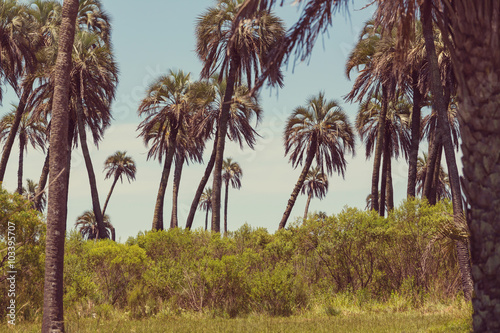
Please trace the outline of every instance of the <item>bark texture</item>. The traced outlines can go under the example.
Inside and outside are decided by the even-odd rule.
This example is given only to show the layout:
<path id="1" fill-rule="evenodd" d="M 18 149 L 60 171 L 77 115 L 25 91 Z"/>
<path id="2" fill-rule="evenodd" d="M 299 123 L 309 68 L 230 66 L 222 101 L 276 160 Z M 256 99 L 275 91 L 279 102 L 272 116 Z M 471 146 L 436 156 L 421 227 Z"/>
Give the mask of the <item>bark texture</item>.
<path id="1" fill-rule="evenodd" d="M 56 63 L 55 84 L 53 99 L 50 142 L 51 149 L 49 166 L 49 176 L 50 180 L 48 201 L 47 222 L 45 270 L 42 333 L 57 332 L 64 332 L 63 299 L 63 280 L 64 246 L 66 226 L 68 185 L 67 181 L 69 173 L 68 160 L 70 147 L 68 143 L 68 105 L 71 63 L 71 55 L 75 32 L 76 18 L 79 5 L 79 0 L 65 0 L 62 9 L 62 20 L 59 33 L 59 43 Z"/>
<path id="2" fill-rule="evenodd" d="M 418 87 L 418 73 L 414 72 L 412 76 L 413 103 L 413 107 L 411 119 L 411 143 L 409 157 L 408 186 L 407 184 L 407 198 L 414 197 L 416 196 L 416 186 L 417 170 L 417 166 L 419 147 L 421 132 L 421 106 L 422 96 Z"/>
<path id="3" fill-rule="evenodd" d="M 176 159 L 175 163 L 174 176 L 173 188 L 172 211 L 170 226 L 170 228 L 178 228 L 178 197 L 182 170 L 184 162 L 184 158 L 182 157 L 177 159 Z"/>
<path id="4" fill-rule="evenodd" d="M 379 117 L 378 126 L 377 141 L 375 149 L 374 164 L 372 175 L 372 184 L 371 189 L 372 201 L 372 205 L 371 209 L 380 212 L 379 201 L 379 193 L 378 188 L 380 173 L 381 159 L 382 161 L 383 146 L 385 131 L 385 121 L 387 113 L 387 109 L 388 105 L 386 88 L 382 87 L 382 108 Z"/>
<path id="5" fill-rule="evenodd" d="M 495 0 L 484 0 L 474 1 L 454 0 L 456 17 L 453 22 L 457 58 L 454 67 L 459 81 L 458 92 L 460 109 L 459 120 L 462 137 L 463 169 L 464 176 L 463 187 L 470 207 L 469 214 L 469 223 L 471 238 L 472 269 L 474 282 L 473 312 L 473 328 L 475 332 L 500 332 L 500 236 L 500 150 L 500 76 L 500 2 Z"/>

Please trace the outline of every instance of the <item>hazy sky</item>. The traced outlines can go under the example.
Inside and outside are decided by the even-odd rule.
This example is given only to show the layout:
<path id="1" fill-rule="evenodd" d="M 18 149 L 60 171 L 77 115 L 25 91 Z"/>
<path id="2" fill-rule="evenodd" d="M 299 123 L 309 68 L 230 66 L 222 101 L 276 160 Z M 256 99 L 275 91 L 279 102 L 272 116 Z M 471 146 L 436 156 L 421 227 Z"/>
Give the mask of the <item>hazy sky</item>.
<path id="1" fill-rule="evenodd" d="M 194 51 L 195 43 L 194 31 L 196 18 L 216 2 L 197 0 L 176 1 L 144 0 L 139 3 L 109 0 L 103 2 L 112 19 L 112 41 L 120 71 L 119 84 L 112 110 L 114 121 L 107 131 L 98 149 L 89 142 L 93 163 L 97 178 L 100 200 L 102 206 L 113 181 L 104 179 L 103 165 L 106 158 L 118 150 L 126 150 L 135 160 L 137 167 L 136 182 L 117 184 L 111 199 L 107 211 L 121 241 L 151 228 L 153 213 L 162 167 L 156 160 L 146 161 L 147 149 L 135 130 L 141 120 L 137 115 L 137 107 L 151 81 L 169 69 L 181 69 L 192 74 L 193 80 L 198 80 L 201 64 Z M 342 97 L 348 93 L 352 85 L 344 73 L 345 60 L 356 41 L 363 24 L 373 13 L 373 7 L 361 10 L 366 1 L 350 2 L 350 18 L 337 14 L 328 34 L 319 39 L 309 62 L 292 64 L 284 68 L 285 86 L 279 90 L 262 90 L 261 97 L 264 116 L 256 131 L 262 136 L 254 150 L 242 149 L 233 144 L 227 144 L 225 156 L 237 161 L 243 169 L 242 187 L 239 191 L 230 188 L 229 199 L 228 228 L 233 231 L 246 222 L 255 227 L 266 227 L 271 233 L 276 230 L 292 190 L 300 173 L 300 167 L 294 170 L 284 155 L 282 135 L 286 119 L 295 107 L 305 104 L 307 98 L 323 90 L 328 99 L 335 99 L 342 103 L 353 124 L 358 105 L 344 103 Z M 355 158 L 349 158 L 345 178 L 335 174 L 329 178 L 330 186 L 327 196 L 322 200 L 312 199 L 310 212 L 321 211 L 331 214 L 340 212 L 345 205 L 364 209 L 371 182 L 372 160 L 365 160 L 365 151 L 358 138 Z M 72 154 L 72 163 L 68 209 L 68 229 L 73 229 L 76 217 L 92 207 L 87 174 L 81 153 L 75 149 Z M 179 223 L 183 227 L 196 189 L 206 165 L 191 164 L 183 169 L 179 199 Z M 396 205 L 406 194 L 407 165 L 401 160 L 392 162 Z M 25 177 L 38 181 L 44 158 L 43 154 L 30 148 L 25 159 Z M 16 186 L 18 150 L 13 149 L 4 184 L 7 189 L 14 191 Z M 284 18 L 288 28 L 300 14 L 300 8 L 290 6 L 291 0 L 285 8 L 277 8 L 277 14 Z M 173 168 L 165 200 L 164 226 L 169 226 L 171 211 Z M 288 223 L 303 215 L 306 198 L 300 194 Z M 200 228 L 204 223 L 205 213 L 198 211 L 192 228 Z M 0 115 L 11 109 L 10 101 L 5 98 Z M 213 144 L 208 142 L 205 157 L 206 162 Z"/>

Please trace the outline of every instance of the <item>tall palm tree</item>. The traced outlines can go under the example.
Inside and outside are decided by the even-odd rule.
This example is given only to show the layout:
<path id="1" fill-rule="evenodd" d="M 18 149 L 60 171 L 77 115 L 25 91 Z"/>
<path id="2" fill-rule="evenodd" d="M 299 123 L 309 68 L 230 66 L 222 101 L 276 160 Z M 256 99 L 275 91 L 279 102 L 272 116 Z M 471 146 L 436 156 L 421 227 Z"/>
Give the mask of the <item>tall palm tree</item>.
<path id="1" fill-rule="evenodd" d="M 64 332 L 63 299 L 64 246 L 66 226 L 68 185 L 67 181 L 69 173 L 68 166 L 68 147 L 67 143 L 69 115 L 67 111 L 71 80 L 70 76 L 72 59 L 71 59 L 75 30 L 76 17 L 78 9 L 78 0 L 64 0 L 62 12 L 62 19 L 59 36 L 59 50 L 56 63 L 54 93 L 51 122 L 50 147 L 51 151 L 49 164 L 50 168 L 49 175 L 50 179 L 47 215 L 47 222 L 45 268 L 42 333 L 47 333 L 55 331 Z"/>
<path id="2" fill-rule="evenodd" d="M 204 210 L 206 211 L 205 226 L 205 231 L 207 230 L 208 226 L 208 215 L 209 213 L 212 209 L 212 202 L 211 204 L 212 196 L 212 189 L 210 188 L 206 188 L 201 197 L 199 203 L 199 209 Z"/>
<path id="3" fill-rule="evenodd" d="M 213 178 L 213 201 L 212 230 L 219 233 L 220 227 L 221 189 L 222 181 L 221 176 L 226 135 L 229 121 L 231 101 L 235 87 L 240 83 L 245 74 L 250 88 L 253 76 L 257 77 L 261 70 L 265 70 L 269 63 L 267 57 L 268 53 L 279 44 L 284 34 L 284 29 L 282 21 L 268 10 L 260 10 L 251 12 L 243 21 L 235 23 L 234 19 L 243 4 L 244 0 L 220 0 L 217 5 L 208 9 L 198 20 L 196 28 L 197 44 L 196 50 L 204 65 L 201 74 L 201 78 L 208 78 L 218 70 L 221 76 L 226 78 L 227 84 L 221 110 L 217 135 L 217 147 Z M 270 77 L 270 82 L 282 85 L 282 77 L 278 70 L 274 76 Z"/>
<path id="4" fill-rule="evenodd" d="M 27 151 L 28 144 L 31 144 L 35 149 L 40 147 L 43 152 L 45 149 L 47 128 L 46 123 L 43 119 L 38 119 L 27 113 L 22 115 L 18 130 L 19 150 L 18 183 L 17 192 L 21 195 L 23 188 L 23 174 L 24 152 Z M 14 110 L 0 119 L 0 142 L 7 140 L 10 132 L 13 130 L 16 114 L 16 110 Z"/>
<path id="5" fill-rule="evenodd" d="M 436 199 L 437 201 L 441 200 L 445 198 L 451 199 L 450 185 L 448 175 L 445 171 L 443 167 L 439 164 L 439 173 L 437 181 L 436 191 Z M 417 186 L 416 190 L 417 194 L 423 194 L 423 189 L 428 170 L 427 166 L 428 164 L 428 155 L 424 153 L 423 157 L 419 157 L 418 161 L 417 170 Z"/>
<path id="6" fill-rule="evenodd" d="M 35 50 L 30 36 L 34 33 L 36 28 L 29 19 L 26 5 L 14 0 L 7 0 L 0 2 L 0 78 L 8 83 L 17 91 L 20 78 L 24 74 L 32 71 L 36 63 Z M 22 97 L 13 119 L 10 133 L 6 138 L 0 162 L 0 183 L 4 179 L 6 167 L 24 110 L 25 102 L 31 89 L 31 82 L 24 82 Z M 3 97 L 0 91 L 0 102 Z"/>
<path id="7" fill-rule="evenodd" d="M 192 203 L 186 224 L 187 229 L 191 228 L 199 201 L 214 166 L 217 152 L 217 142 L 220 114 L 223 104 L 227 84 L 225 79 L 219 82 L 219 75 L 214 75 L 209 81 L 209 85 L 212 92 L 209 105 L 194 116 L 193 121 L 199 125 L 195 127 L 195 135 L 205 141 L 212 137 L 214 138 L 213 149 L 203 176 L 199 184 Z M 229 140 L 237 142 L 242 148 L 244 143 L 253 149 L 258 135 L 250 123 L 255 117 L 257 125 L 260 120 L 262 112 L 259 102 L 259 98 L 257 94 L 249 95 L 249 88 L 244 85 L 236 86 L 231 102 L 228 124 L 227 137 Z"/>
<path id="8" fill-rule="evenodd" d="M 306 194 L 308 196 L 304 214 L 304 220 L 307 219 L 308 211 L 311 200 L 313 196 L 318 198 L 321 200 L 326 194 L 328 190 L 328 176 L 317 166 L 309 170 L 307 174 L 301 190 L 301 194 Z"/>
<path id="9" fill-rule="evenodd" d="M 111 238 L 111 234 L 113 229 L 114 229 L 112 225 L 109 220 L 109 216 L 104 214 L 104 221 L 106 228 L 105 230 L 107 234 L 105 237 L 99 236 L 99 230 L 95 216 L 93 210 L 87 210 L 81 215 L 76 219 L 75 226 L 78 230 L 84 239 L 89 240 L 103 238 Z"/>
<path id="10" fill-rule="evenodd" d="M 104 216 L 111 195 L 118 180 L 120 180 L 123 184 L 123 175 L 125 175 L 129 183 L 135 179 L 136 170 L 136 166 L 134 161 L 131 157 L 126 155 L 126 151 L 117 151 L 112 155 L 107 158 L 104 164 L 104 171 L 106 171 L 105 179 L 113 177 L 113 181 L 112 185 L 108 194 L 103 208 L 102 213 Z"/>
<path id="11" fill-rule="evenodd" d="M 354 156 L 355 148 L 354 133 L 347 116 L 335 100 L 326 100 L 323 92 L 318 95 L 308 99 L 305 107 L 297 107 L 287 121 L 284 133 L 285 145 L 285 155 L 290 154 L 290 160 L 295 168 L 304 161 L 303 169 L 293 190 L 278 228 L 284 228 L 313 161 L 315 159 L 317 165 L 329 174 L 335 171 L 344 176 L 346 165 L 345 155 L 350 152 Z"/>
<path id="12" fill-rule="evenodd" d="M 27 178 L 26 183 L 26 187 L 23 187 L 22 194 L 26 199 L 32 203 L 33 207 L 33 209 L 35 209 L 41 212 L 45 209 L 47 198 L 46 199 L 46 194 L 47 193 L 43 192 L 39 195 L 41 196 L 40 200 L 35 200 L 36 196 L 39 194 L 38 189 L 38 184 L 32 180 Z"/>
<path id="13" fill-rule="evenodd" d="M 152 140 L 152 146 L 149 150 L 147 158 L 156 157 L 161 162 L 165 154 L 165 159 L 159 188 L 155 206 L 152 227 L 153 230 L 163 230 L 163 211 L 164 199 L 172 162 L 176 150 L 178 133 L 181 128 L 186 127 L 186 117 L 192 110 L 193 104 L 189 101 L 190 75 L 181 71 L 175 72 L 170 70 L 168 75 L 161 76 L 152 83 L 147 90 L 146 97 L 142 100 L 138 110 L 139 115 L 147 117 L 139 124 L 138 129 L 146 145 Z"/>
<path id="14" fill-rule="evenodd" d="M 224 160 L 222 178 L 225 184 L 225 193 L 224 216 L 224 234 L 227 235 L 227 216 L 228 198 L 229 184 L 232 188 L 239 189 L 241 188 L 241 179 L 243 175 L 242 169 L 238 163 L 233 161 L 229 156 L 228 158 Z"/>
<path id="15" fill-rule="evenodd" d="M 397 158 L 402 154 L 407 159 L 410 148 L 411 140 L 411 134 L 408 127 L 411 111 L 411 104 L 407 101 L 405 97 L 401 97 L 397 100 L 388 102 L 385 121 L 385 132 L 383 140 L 383 150 L 382 177 L 379 202 L 379 212 L 384 215 L 386 197 L 389 210 L 393 208 L 392 178 L 391 161 L 392 157 Z M 382 103 L 380 94 L 375 94 L 360 104 L 355 123 L 356 128 L 360 136 L 366 147 L 366 157 L 369 158 L 372 154 L 379 138 L 378 133 L 380 127 L 378 124 L 382 110 Z"/>

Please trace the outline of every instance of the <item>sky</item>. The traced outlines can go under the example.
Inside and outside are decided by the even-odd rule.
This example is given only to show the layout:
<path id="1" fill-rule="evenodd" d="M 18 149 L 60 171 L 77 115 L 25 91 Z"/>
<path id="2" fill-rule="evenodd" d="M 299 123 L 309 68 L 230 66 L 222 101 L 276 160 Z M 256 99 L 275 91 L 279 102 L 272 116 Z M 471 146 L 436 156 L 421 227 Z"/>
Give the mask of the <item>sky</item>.
<path id="1" fill-rule="evenodd" d="M 142 231 L 151 230 L 153 214 L 162 168 L 158 161 L 146 159 L 148 149 L 137 135 L 137 127 L 141 120 L 137 114 L 137 109 L 149 83 L 170 69 L 190 72 L 193 80 L 198 80 L 202 64 L 195 52 L 195 20 L 216 2 L 209 0 L 194 0 L 176 1 L 144 0 L 139 3 L 114 0 L 102 2 L 112 19 L 112 40 L 115 56 L 120 70 L 118 90 L 112 108 L 113 121 L 98 148 L 88 142 L 96 176 L 100 201 L 103 205 L 112 183 L 111 179 L 104 180 L 104 160 L 118 150 L 125 151 L 135 160 L 137 168 L 136 180 L 129 184 L 126 180 L 115 187 L 106 212 L 116 229 L 116 239 L 122 242 Z M 344 72 L 347 56 L 354 46 L 365 21 L 370 18 L 374 10 L 373 6 L 361 10 L 369 1 L 357 1 L 349 5 L 349 16 L 337 14 L 327 34 L 320 37 L 309 60 L 290 64 L 283 68 L 286 83 L 282 89 L 263 89 L 260 94 L 264 113 L 262 121 L 256 128 L 261 137 L 253 150 L 246 147 L 242 150 L 233 143 L 226 143 L 225 157 L 231 157 L 240 164 L 243 174 L 241 190 L 229 189 L 228 229 L 233 232 L 246 222 L 253 227 L 264 227 L 270 232 L 276 231 L 291 193 L 301 171 L 300 166 L 294 169 L 284 153 L 283 132 L 286 120 L 295 107 L 304 105 L 309 97 L 323 91 L 327 99 L 339 100 L 353 125 L 358 105 L 343 102 L 343 97 L 350 91 L 353 82 L 348 80 Z M 345 178 L 336 174 L 329 177 L 329 190 L 324 200 L 312 199 L 309 212 L 322 211 L 329 215 L 338 213 L 346 206 L 364 209 L 371 186 L 372 159 L 366 160 L 364 148 L 358 137 L 355 157 L 348 157 Z M 87 173 L 81 152 L 75 149 L 72 154 L 68 208 L 67 230 L 73 229 L 77 217 L 92 207 Z M 190 205 L 205 168 L 205 164 L 192 164 L 184 167 L 180 188 L 178 212 L 180 227 L 184 227 Z M 405 197 L 408 168 L 404 160 L 393 161 L 393 177 L 396 205 Z M 25 162 L 24 177 L 38 181 L 44 160 L 44 154 L 29 147 Z M 10 191 L 16 190 L 18 149 L 13 149 L 7 169 L 4 185 Z M 275 12 L 284 19 L 287 29 L 299 18 L 301 7 L 290 5 L 294 2 L 287 0 L 283 8 L 277 7 Z M 164 223 L 168 228 L 171 211 L 173 168 L 164 205 Z M 304 215 L 306 196 L 300 195 L 294 206 L 289 223 Z M 11 110 L 10 102 L 17 102 L 15 95 L 7 93 L 0 111 L 0 116 Z M 192 229 L 204 227 L 205 212 L 197 211 Z M 203 160 L 208 161 L 213 143 L 208 142 Z M 212 184 L 211 178 L 207 186 Z"/>

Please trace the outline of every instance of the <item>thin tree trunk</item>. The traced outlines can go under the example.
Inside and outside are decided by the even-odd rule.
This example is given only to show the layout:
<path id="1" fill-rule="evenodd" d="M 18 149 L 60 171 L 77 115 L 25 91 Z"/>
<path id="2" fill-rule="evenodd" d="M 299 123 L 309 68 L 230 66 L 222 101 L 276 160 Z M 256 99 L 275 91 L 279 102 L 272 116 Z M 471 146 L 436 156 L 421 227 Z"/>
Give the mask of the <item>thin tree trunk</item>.
<path id="1" fill-rule="evenodd" d="M 442 135 L 443 144 L 448 170 L 451 188 L 452 196 L 453 209 L 455 224 L 459 224 L 458 219 L 463 216 L 462 203 L 462 198 L 459 177 L 451 135 L 450 125 L 448 121 L 447 108 L 441 83 L 436 51 L 435 50 L 432 27 L 432 4 L 430 0 L 425 0 L 421 8 L 421 17 L 426 48 L 427 55 L 429 63 L 431 76 L 431 90 L 437 107 L 438 117 L 438 128 Z M 473 289 L 468 246 L 461 241 L 456 241 L 456 247 L 458 260 L 461 273 L 462 285 L 464 296 L 467 300 L 471 299 Z"/>
<path id="2" fill-rule="evenodd" d="M 30 79 L 23 88 L 23 92 L 17 107 L 14 120 L 8 136 L 6 141 L 4 145 L 2 156 L 0 162 L 0 183 L 3 182 L 8 161 L 19 127 L 25 109 L 26 103 L 31 93 L 32 86 L 32 82 Z"/>
<path id="3" fill-rule="evenodd" d="M 393 190 L 392 169 L 392 165 L 391 158 L 388 159 L 387 178 L 386 176 L 387 182 L 386 189 L 387 193 L 386 198 L 387 196 L 387 211 L 388 213 L 394 209 L 394 194 Z"/>
<path id="4" fill-rule="evenodd" d="M 208 163 L 203 176 L 199 184 L 194 198 L 192 202 L 186 224 L 186 229 L 191 229 L 195 214 L 202 194 L 207 183 L 214 166 L 216 157 L 217 137 L 217 132 L 216 134 L 216 138 L 214 141 L 214 145 L 211 156 Z"/>
<path id="5" fill-rule="evenodd" d="M 55 82 L 52 110 L 50 144 L 51 150 L 49 163 L 50 167 L 49 175 L 50 179 L 48 201 L 45 266 L 44 293 L 42 333 L 57 332 L 64 333 L 63 298 L 63 281 L 64 247 L 67 213 L 68 176 L 69 172 L 68 161 L 70 146 L 68 146 L 68 103 L 70 82 L 71 56 L 76 24 L 76 17 L 80 1 L 74 0 L 65 0 L 62 9 L 62 21 L 60 27 L 58 53 L 56 61 Z"/>
<path id="6" fill-rule="evenodd" d="M 109 238 L 105 226 L 100 204 L 97 188 L 96 180 L 86 139 L 86 134 L 85 127 L 83 119 L 84 114 L 81 98 L 77 96 L 77 125 L 82 152 L 84 159 L 88 175 L 90 188 L 91 192 L 92 204 L 94 213 L 96 220 L 98 231 L 98 239 L 102 239 Z"/>
<path id="7" fill-rule="evenodd" d="M 304 166 L 297 182 L 292 192 L 290 199 L 289 199 L 284 213 L 279 225 L 279 229 L 283 229 L 286 225 L 288 219 L 290 215 L 296 200 L 302 187 L 305 180 L 310 167 L 314 159 L 317 144 L 313 138 L 307 154 L 307 157 Z"/>
<path id="8" fill-rule="evenodd" d="M 171 217 L 170 228 L 177 228 L 178 226 L 178 196 L 179 190 L 182 171 L 183 166 L 184 162 L 184 157 L 183 157 L 176 159 L 175 164 L 174 174 L 173 191 L 173 196 L 172 213 Z"/>
<path id="9" fill-rule="evenodd" d="M 23 180 L 23 167 L 24 151 L 26 143 L 24 139 L 24 135 L 21 135 L 19 141 L 19 148 L 20 150 L 19 154 L 18 175 L 18 181 L 17 192 L 18 194 L 22 194 Z"/>
<path id="10" fill-rule="evenodd" d="M 379 214 L 381 217 L 385 216 L 386 201 L 387 187 L 388 162 L 390 153 L 389 150 L 389 142 L 387 142 L 387 138 L 385 138 L 384 141 L 384 147 L 383 156 L 382 169 L 381 186 L 380 191 Z"/>
<path id="11" fill-rule="evenodd" d="M 437 202 L 437 194 L 438 190 L 441 166 L 442 154 L 442 145 L 438 145 L 438 152 L 436 160 L 432 174 L 430 175 L 432 179 L 432 184 L 431 189 L 429 195 L 429 203 L 434 206 Z"/>
<path id="12" fill-rule="evenodd" d="M 111 195 L 114 190 L 116 184 L 119 178 L 119 176 L 120 175 L 116 174 L 109 192 L 106 199 L 103 209 L 102 213 L 103 217 L 104 217 Z"/>
<path id="13" fill-rule="evenodd" d="M 454 68 L 459 79 L 458 92 L 460 110 L 458 114 L 460 123 L 463 155 L 464 191 L 470 204 L 469 217 L 469 224 L 471 236 L 471 248 L 474 283 L 473 314 L 473 332 L 498 332 L 500 328 L 500 316 L 498 312 L 500 301 L 500 263 L 498 249 L 500 242 L 499 224 L 500 208 L 500 162 L 497 148 L 500 144 L 500 53 L 498 28 L 500 24 L 500 3 L 496 0 L 467 1 L 458 0 L 454 1 L 456 18 L 453 24 L 455 50 L 457 55 Z"/>
<path id="14" fill-rule="evenodd" d="M 227 215 L 228 201 L 228 197 L 229 181 L 226 181 L 225 184 L 225 197 L 224 214 L 224 235 L 227 235 Z"/>
<path id="15" fill-rule="evenodd" d="M 171 131 L 168 138 L 169 142 L 166 156 L 159 187 L 157 198 L 155 206 L 154 214 L 152 226 L 152 230 L 164 230 L 163 213 L 164 199 L 168 182 L 169 175 L 173 158 L 176 148 L 176 143 L 178 128 L 176 125 Z"/>
<path id="16" fill-rule="evenodd" d="M 312 196 L 312 192 L 311 191 L 308 195 L 308 197 L 305 208 L 304 217 L 304 222 L 307 219 L 308 211 Z"/>
<path id="17" fill-rule="evenodd" d="M 38 184 L 38 188 L 35 196 L 34 203 L 35 207 L 40 207 L 40 205 L 45 188 L 49 172 L 49 165 L 50 147 L 47 151 L 46 157 L 44 163 L 41 174 Z"/>
<path id="18" fill-rule="evenodd" d="M 421 104 L 422 96 L 418 87 L 418 72 L 414 71 L 412 77 L 413 101 L 413 106 L 411 122 L 411 143 L 409 157 L 408 186 L 407 184 L 407 198 L 414 197 L 416 196 L 416 188 L 417 168 L 418 156 L 420 139 L 421 111 Z"/>
<path id="19" fill-rule="evenodd" d="M 430 194 L 432 189 L 433 179 L 433 174 L 438 155 L 439 149 L 442 145 L 442 140 L 441 131 L 436 127 L 430 139 L 428 151 L 428 154 L 426 170 L 426 176 L 424 182 L 422 193 L 422 197 L 430 201 Z"/>
<path id="20" fill-rule="evenodd" d="M 206 212 L 205 227 L 205 231 L 207 231 L 208 225 L 208 219 L 209 211 L 208 207 Z"/>
<path id="21" fill-rule="evenodd" d="M 387 93 L 386 88 L 382 85 L 382 108 L 379 117 L 378 125 L 377 142 L 375 149 L 374 164 L 372 175 L 372 185 L 371 189 L 372 201 L 372 209 L 380 213 L 379 202 L 379 193 L 378 189 L 380 170 L 383 148 L 383 144 L 385 133 L 385 123 L 387 111 Z"/>
<path id="22" fill-rule="evenodd" d="M 240 61 L 238 56 L 236 56 L 231 59 L 231 63 L 227 81 L 226 90 L 224 95 L 224 99 L 220 115 L 218 131 L 216 156 L 213 174 L 212 217 L 212 231 L 216 232 L 220 232 L 220 215 L 221 203 L 222 173 L 223 157 L 228 124 L 230 113 L 231 102 L 234 90 L 237 71 L 237 65 Z"/>

